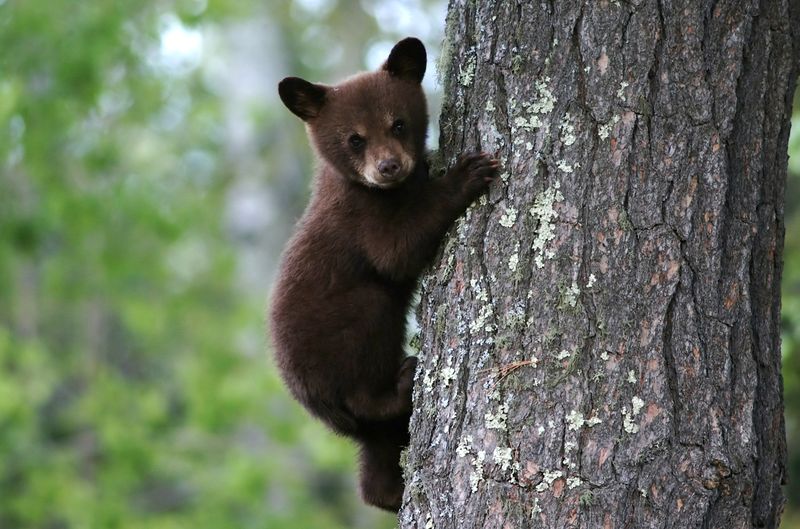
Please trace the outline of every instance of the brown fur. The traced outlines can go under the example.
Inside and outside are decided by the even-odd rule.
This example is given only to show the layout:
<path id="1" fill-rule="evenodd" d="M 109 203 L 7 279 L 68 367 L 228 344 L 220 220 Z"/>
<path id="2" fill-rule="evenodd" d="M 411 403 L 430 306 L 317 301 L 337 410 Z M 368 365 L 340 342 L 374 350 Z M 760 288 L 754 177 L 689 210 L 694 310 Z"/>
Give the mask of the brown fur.
<path id="1" fill-rule="evenodd" d="M 405 315 L 418 278 L 433 256 L 447 229 L 497 174 L 497 162 L 484 154 L 465 155 L 441 179 L 428 179 L 424 148 L 428 120 L 425 100 L 420 83 L 425 71 L 425 49 L 417 39 L 409 38 L 397 43 L 381 70 L 357 75 L 336 86 L 315 85 L 296 78 L 287 78 L 279 85 L 280 96 L 290 110 L 306 121 L 309 135 L 320 159 L 313 196 L 283 256 L 270 311 L 271 330 L 277 364 L 291 393 L 311 412 L 337 432 L 354 438 L 361 446 L 361 493 L 367 503 L 395 512 L 400 508 L 403 490 L 399 453 L 409 443 L 408 423 L 412 409 L 412 388 L 417 359 L 404 356 Z M 354 133 L 366 141 L 360 149 L 351 144 Z"/>

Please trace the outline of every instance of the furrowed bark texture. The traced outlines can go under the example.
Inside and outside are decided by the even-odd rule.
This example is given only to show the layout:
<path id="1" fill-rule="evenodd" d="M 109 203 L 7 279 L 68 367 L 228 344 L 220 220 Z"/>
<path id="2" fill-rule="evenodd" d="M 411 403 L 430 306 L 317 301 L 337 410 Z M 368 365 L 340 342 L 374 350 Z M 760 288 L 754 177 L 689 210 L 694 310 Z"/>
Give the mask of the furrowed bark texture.
<path id="1" fill-rule="evenodd" d="M 402 528 L 727 528 L 777 527 L 782 507 L 785 457 L 779 327 L 784 190 L 791 102 L 798 62 L 796 3 L 785 0 L 677 1 L 673 0 L 496 2 L 451 0 L 442 65 L 446 97 L 441 124 L 444 160 L 474 148 L 497 153 L 505 165 L 501 182 L 454 227 L 437 263 L 424 281 L 420 311 L 422 357 L 417 379 L 405 502 L 400 518 Z"/>

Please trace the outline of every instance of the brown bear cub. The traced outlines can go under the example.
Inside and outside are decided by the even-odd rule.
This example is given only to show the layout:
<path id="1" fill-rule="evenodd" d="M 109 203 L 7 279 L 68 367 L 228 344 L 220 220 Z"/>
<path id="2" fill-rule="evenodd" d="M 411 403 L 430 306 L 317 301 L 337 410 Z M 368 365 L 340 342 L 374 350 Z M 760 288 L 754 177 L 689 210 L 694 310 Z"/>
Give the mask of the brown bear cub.
<path id="1" fill-rule="evenodd" d="M 314 84 L 298 78 L 287 78 L 279 83 L 279 95 L 286 106 L 304 121 L 320 161 L 311 200 L 284 252 L 270 310 L 271 331 L 277 364 L 291 393 L 312 413 L 337 432 L 355 439 L 361 447 L 360 492 L 367 503 L 396 512 L 400 508 L 404 486 L 399 460 L 401 451 L 409 442 L 408 424 L 412 410 L 412 387 L 417 360 L 404 354 L 405 317 L 419 276 L 432 259 L 446 231 L 497 175 L 498 162 L 484 153 L 466 154 L 441 178 L 429 179 L 425 151 L 428 116 L 421 83 L 426 69 L 426 50 L 419 40 L 408 37 L 395 45 L 384 65 L 377 71 L 359 74 L 335 86 Z"/>

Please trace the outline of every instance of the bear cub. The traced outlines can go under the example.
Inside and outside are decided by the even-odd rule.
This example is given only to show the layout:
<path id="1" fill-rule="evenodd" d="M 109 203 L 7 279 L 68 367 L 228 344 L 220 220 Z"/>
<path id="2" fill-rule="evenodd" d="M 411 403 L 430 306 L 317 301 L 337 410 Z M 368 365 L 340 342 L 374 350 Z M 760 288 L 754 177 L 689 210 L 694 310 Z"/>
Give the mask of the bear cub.
<path id="1" fill-rule="evenodd" d="M 312 197 L 284 253 L 272 296 L 270 320 L 276 363 L 293 397 L 336 432 L 353 438 L 360 446 L 360 486 L 362 498 L 371 505 L 397 512 L 401 505 L 404 486 L 399 460 L 401 451 L 409 442 L 408 425 L 412 410 L 412 390 L 417 358 L 404 356 L 406 315 L 417 280 L 431 260 L 448 229 L 496 176 L 499 162 L 484 153 L 464 154 L 442 178 L 429 178 L 425 149 L 428 121 L 426 101 L 421 85 L 426 68 L 426 51 L 419 39 L 407 38 L 396 44 L 381 69 L 356 75 L 335 86 L 316 84 L 290 76 L 279 83 L 279 95 L 288 109 L 303 120 L 319 159 Z"/>

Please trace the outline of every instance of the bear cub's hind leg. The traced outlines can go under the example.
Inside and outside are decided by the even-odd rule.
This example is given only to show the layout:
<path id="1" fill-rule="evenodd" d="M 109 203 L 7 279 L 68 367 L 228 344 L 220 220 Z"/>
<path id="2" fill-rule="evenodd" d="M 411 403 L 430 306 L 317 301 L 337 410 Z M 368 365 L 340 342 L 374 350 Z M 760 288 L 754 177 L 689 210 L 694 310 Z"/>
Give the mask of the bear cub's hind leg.
<path id="1" fill-rule="evenodd" d="M 403 447 L 389 439 L 379 440 L 375 439 L 361 443 L 360 465 L 360 484 L 361 496 L 366 503 L 393 512 L 398 512 L 401 505 L 404 485 L 400 463 L 400 455 Z"/>
<path id="2" fill-rule="evenodd" d="M 402 502 L 404 483 L 400 461 L 401 452 L 409 443 L 408 427 L 411 411 L 411 404 L 414 376 L 417 365 L 417 357 L 406 357 L 399 368 L 394 396 L 389 399 L 397 402 L 392 413 L 385 414 L 392 406 L 383 405 L 382 416 L 366 423 L 369 431 L 360 441 L 360 489 L 363 500 L 370 505 L 393 512 L 398 512 Z M 381 400 L 368 399 L 374 405 Z"/>
<path id="3" fill-rule="evenodd" d="M 365 384 L 346 398 L 346 403 L 351 413 L 358 419 L 368 421 L 385 421 L 392 420 L 402 417 L 406 417 L 406 424 L 412 410 L 412 397 L 414 378 L 418 358 L 409 356 L 405 358 L 398 372 L 394 384 L 388 387 L 380 387 L 376 388 L 374 384 Z"/>

